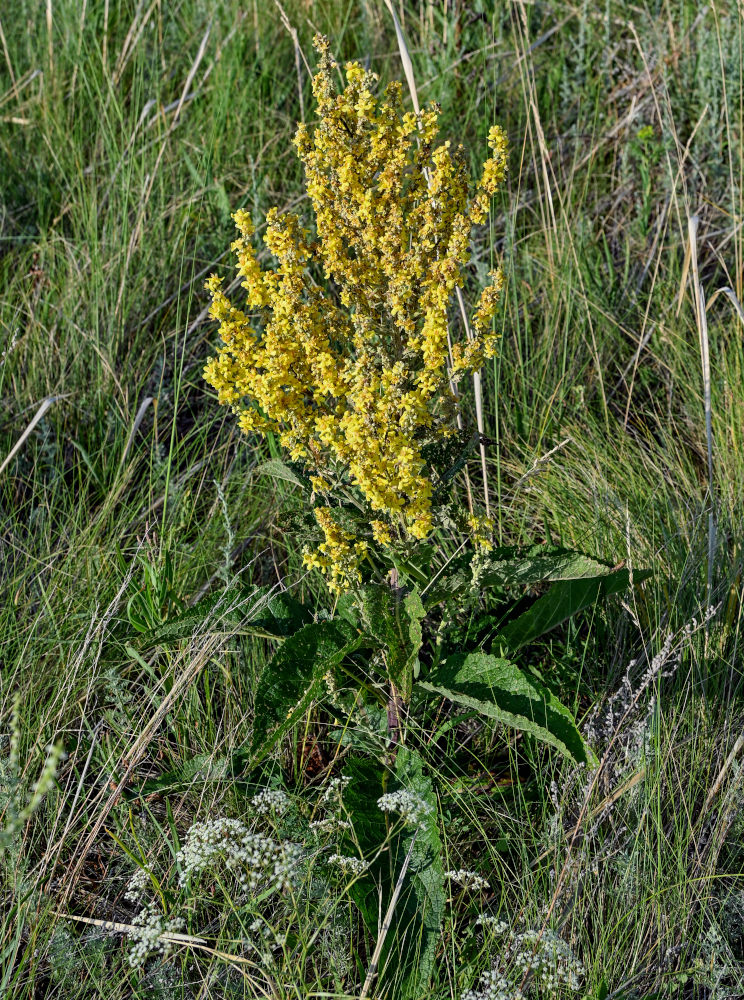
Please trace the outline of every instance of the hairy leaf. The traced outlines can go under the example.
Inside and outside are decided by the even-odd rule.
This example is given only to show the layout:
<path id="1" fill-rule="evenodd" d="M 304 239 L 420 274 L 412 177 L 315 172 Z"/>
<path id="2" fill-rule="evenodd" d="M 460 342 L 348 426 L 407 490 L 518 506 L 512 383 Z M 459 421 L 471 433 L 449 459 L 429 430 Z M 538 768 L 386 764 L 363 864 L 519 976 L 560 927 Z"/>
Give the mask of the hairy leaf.
<path id="1" fill-rule="evenodd" d="M 393 773 L 387 774 L 380 765 L 368 759 L 356 758 L 348 762 L 344 773 L 352 780 L 344 795 L 346 807 L 354 822 L 354 835 L 366 857 L 373 857 L 388 836 L 388 824 L 396 824 L 395 813 L 387 817 L 377 807 L 377 800 L 385 791 L 408 790 L 423 799 L 432 809 L 419 828 L 406 828 L 392 837 L 389 851 L 383 852 L 366 874 L 350 887 L 350 894 L 359 908 L 372 940 L 379 936 L 381 915 L 385 913 L 415 834 L 411 858 L 380 960 L 378 986 L 380 992 L 385 990 L 397 996 L 426 996 L 434 965 L 446 900 L 443 874 L 442 847 L 437 824 L 436 798 L 431 780 L 424 772 L 423 762 L 418 753 L 405 747 L 399 747 Z M 380 891 L 382 895 L 382 914 L 380 910 Z"/>
<path id="2" fill-rule="evenodd" d="M 278 459 L 270 459 L 259 466 L 256 471 L 261 475 L 266 475 L 272 478 L 286 481 L 298 486 L 302 489 L 309 490 L 311 486 L 310 480 L 295 468 L 294 468 Z"/>
<path id="3" fill-rule="evenodd" d="M 438 827 L 437 802 L 431 779 L 424 774 L 422 760 L 418 752 L 401 746 L 395 760 L 395 779 L 397 787 L 409 790 L 429 805 L 431 810 L 416 830 L 408 829 L 401 839 L 398 852 L 398 864 L 401 864 L 416 837 L 407 875 L 408 885 L 404 885 L 399 904 L 400 910 L 397 928 L 399 946 L 403 954 L 402 970 L 406 982 L 400 994 L 419 997 L 425 995 L 435 967 L 435 959 L 446 902 L 442 857 L 442 846 Z"/>
<path id="4" fill-rule="evenodd" d="M 537 638 L 583 609 L 591 606 L 601 599 L 627 590 L 630 582 L 628 569 L 619 569 L 596 576 L 573 579 L 563 579 L 553 585 L 548 592 L 533 603 L 530 608 L 503 628 L 494 641 L 494 646 L 500 645 L 503 651 L 509 654 Z M 650 576 L 648 571 L 635 572 L 634 578 L 637 582 Z"/>
<path id="5" fill-rule="evenodd" d="M 385 585 L 371 584 L 361 589 L 357 603 L 361 625 L 373 639 L 386 647 L 386 663 L 389 679 L 396 687 L 404 701 L 409 701 L 411 693 L 414 667 L 422 644 L 421 620 L 425 613 L 420 596 L 416 590 L 404 594 Z"/>
<path id="6" fill-rule="evenodd" d="M 554 545 L 538 544 L 528 547 L 506 546 L 494 549 L 488 556 L 485 566 L 478 574 L 478 590 L 487 588 L 504 589 L 512 587 L 528 587 L 544 582 L 579 579 L 606 575 L 612 572 L 612 566 L 585 554 Z M 472 584 L 471 555 L 468 551 L 455 559 L 428 592 L 427 605 L 433 605 L 447 598 L 470 590 Z"/>
<path id="7" fill-rule="evenodd" d="M 549 744 L 578 762 L 593 761 L 593 754 L 581 735 L 570 711 L 546 688 L 540 685 L 509 661 L 481 652 L 466 654 L 456 654 L 450 657 L 417 686 L 424 690 L 446 697 L 457 704 L 470 708 L 509 727 L 528 733 L 540 741 Z"/>
<path id="8" fill-rule="evenodd" d="M 252 746 L 253 767 L 264 758 L 276 743 L 304 713 L 321 690 L 324 676 L 340 664 L 344 657 L 360 647 L 366 639 L 347 622 L 336 620 L 308 624 L 286 640 L 269 662 L 262 673 L 255 696 L 255 720 Z"/>
<path id="9" fill-rule="evenodd" d="M 268 588 L 231 588 L 206 597 L 148 634 L 144 640 L 147 645 L 164 644 L 190 638 L 204 632 L 225 632 L 261 635 L 273 638 L 282 638 L 290 635 L 312 620 L 311 612 L 287 592 L 273 592 Z"/>

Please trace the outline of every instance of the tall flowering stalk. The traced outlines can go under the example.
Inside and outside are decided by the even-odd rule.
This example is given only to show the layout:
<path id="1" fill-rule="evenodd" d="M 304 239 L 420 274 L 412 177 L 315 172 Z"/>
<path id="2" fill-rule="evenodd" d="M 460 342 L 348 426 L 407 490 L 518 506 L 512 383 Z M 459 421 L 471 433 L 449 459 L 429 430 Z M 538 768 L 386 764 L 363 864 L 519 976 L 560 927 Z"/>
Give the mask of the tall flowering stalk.
<path id="1" fill-rule="evenodd" d="M 495 340 L 491 325 L 502 285 L 501 271 L 490 272 L 491 283 L 481 291 L 471 321 L 473 338 L 448 350 L 448 306 L 455 289 L 463 285 L 472 227 L 483 223 L 506 171 L 506 134 L 496 125 L 489 132 L 490 155 L 472 194 L 462 147 L 438 142 L 440 109 L 434 104 L 417 113 L 403 111 L 401 85 L 395 81 L 376 94 L 377 76 L 355 62 L 345 64 L 346 88 L 336 91 L 328 40 L 318 35 L 319 68 L 312 84 L 319 118 L 313 129 L 300 124 L 294 137 L 315 219 L 314 233 L 304 228 L 297 214 L 269 210 L 264 242 L 278 264 L 262 270 L 254 253 L 252 220 L 244 210 L 233 215 L 240 235 L 232 245 L 246 295 L 247 311 L 234 306 L 222 289 L 222 280 L 214 274 L 206 282 L 223 344 L 205 366 L 205 380 L 217 390 L 219 401 L 232 407 L 244 432 L 275 433 L 292 458 L 309 466 L 314 491 L 326 500 L 314 510 L 324 537 L 317 550 L 305 552 L 305 564 L 322 570 L 337 593 L 360 581 L 359 567 L 370 545 L 363 532 L 349 532 L 332 506 L 333 484 L 340 481 L 356 487 L 367 512 L 372 541 L 382 547 L 427 536 L 434 526 L 433 495 L 438 479 L 424 456 L 425 446 L 453 435 L 457 406 L 452 387 L 494 355 Z"/>

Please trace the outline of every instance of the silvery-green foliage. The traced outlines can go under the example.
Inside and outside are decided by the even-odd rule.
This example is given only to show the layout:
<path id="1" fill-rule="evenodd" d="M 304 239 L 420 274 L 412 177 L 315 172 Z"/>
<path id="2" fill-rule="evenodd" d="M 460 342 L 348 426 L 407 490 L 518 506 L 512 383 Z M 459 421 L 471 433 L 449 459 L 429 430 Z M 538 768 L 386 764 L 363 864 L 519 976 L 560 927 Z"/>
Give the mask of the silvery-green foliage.
<path id="1" fill-rule="evenodd" d="M 48 945 L 47 955 L 52 979 L 62 987 L 76 986 L 86 969 L 86 965 L 81 944 L 75 937 L 67 925 L 60 923 L 55 928 Z"/>

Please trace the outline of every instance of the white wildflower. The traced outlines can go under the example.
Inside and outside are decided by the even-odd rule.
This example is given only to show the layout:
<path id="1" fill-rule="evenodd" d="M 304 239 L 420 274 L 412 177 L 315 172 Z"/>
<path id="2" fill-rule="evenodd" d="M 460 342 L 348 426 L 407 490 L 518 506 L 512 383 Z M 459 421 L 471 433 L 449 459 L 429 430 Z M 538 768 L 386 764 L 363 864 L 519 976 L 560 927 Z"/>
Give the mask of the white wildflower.
<path id="1" fill-rule="evenodd" d="M 151 885 L 151 881 L 149 873 L 146 868 L 140 868 L 133 874 L 128 883 L 123 897 L 128 901 L 133 903 L 137 903 L 141 901 L 146 888 Z"/>
<path id="2" fill-rule="evenodd" d="M 339 867 L 342 871 L 356 876 L 364 873 L 370 867 L 370 862 L 363 859 L 335 854 L 328 857 L 328 862 Z"/>
<path id="3" fill-rule="evenodd" d="M 465 889 L 471 891 L 476 891 L 490 888 L 488 881 L 476 873 L 468 870 L 461 869 L 459 870 L 451 870 L 444 873 L 444 877 L 460 885 Z"/>
<path id="4" fill-rule="evenodd" d="M 385 794 L 378 799 L 377 805 L 380 810 L 386 813 L 398 813 L 407 826 L 423 827 L 427 818 L 433 813 L 433 807 L 419 796 L 405 789 Z"/>
<path id="5" fill-rule="evenodd" d="M 497 970 L 493 969 L 485 973 L 480 977 L 478 990 L 468 990 L 463 993 L 461 1000 L 523 1000 L 523 994 L 521 990 L 510 983 L 508 979 Z"/>
<path id="6" fill-rule="evenodd" d="M 273 814 L 277 816 L 283 815 L 286 811 L 290 804 L 290 798 L 284 791 L 277 789 L 265 789 L 252 797 L 251 803 L 256 814 L 261 815 Z"/>
<path id="7" fill-rule="evenodd" d="M 318 834 L 339 832 L 351 829 L 351 825 L 348 821 L 342 820 L 335 816 L 331 816 L 323 819 L 314 821 L 309 824 L 311 830 Z"/>
<path id="8" fill-rule="evenodd" d="M 134 919 L 132 926 L 128 933 L 133 942 L 130 949 L 128 957 L 129 964 L 133 967 L 141 967 L 149 957 L 155 954 L 166 956 L 173 946 L 173 942 L 163 939 L 163 935 L 171 934 L 182 930 L 185 922 L 180 918 L 174 918 L 166 919 L 152 903 L 140 912 Z"/>
<path id="9" fill-rule="evenodd" d="M 223 867 L 233 874 L 244 889 L 255 890 L 259 885 L 286 888 L 290 883 L 290 877 L 303 855 L 301 846 L 284 841 L 279 842 L 261 835 L 251 833 L 243 822 L 222 818 L 193 824 L 178 855 L 181 873 L 179 880 L 183 887 L 189 878 L 209 869 Z"/>
<path id="10" fill-rule="evenodd" d="M 477 926 L 490 927 L 493 934 L 500 936 L 506 933 L 509 929 L 509 925 L 498 917 L 490 914 L 480 913 L 475 922 Z"/>
<path id="11" fill-rule="evenodd" d="M 342 776 L 331 779 L 324 791 L 320 801 L 322 805 L 334 800 L 340 804 L 345 788 L 351 783 L 351 778 L 347 776 Z"/>
<path id="12" fill-rule="evenodd" d="M 461 1000 L 522 1000 L 521 984 L 526 976 L 532 977 L 544 995 L 551 996 L 565 989 L 576 992 L 580 989 L 585 972 L 583 964 L 578 960 L 567 943 L 551 930 L 529 930 L 519 933 L 509 930 L 503 922 L 493 922 L 493 918 L 481 913 L 477 922 L 484 925 L 492 925 L 494 932 L 498 934 L 508 933 L 499 964 L 481 976 L 476 989 L 469 990 L 462 994 Z"/>

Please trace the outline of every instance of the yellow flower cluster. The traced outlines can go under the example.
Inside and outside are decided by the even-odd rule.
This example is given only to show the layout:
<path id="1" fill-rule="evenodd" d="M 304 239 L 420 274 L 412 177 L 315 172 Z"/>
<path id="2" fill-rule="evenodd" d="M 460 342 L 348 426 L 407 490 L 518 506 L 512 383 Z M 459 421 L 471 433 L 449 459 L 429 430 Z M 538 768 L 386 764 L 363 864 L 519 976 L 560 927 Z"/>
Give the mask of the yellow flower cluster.
<path id="1" fill-rule="evenodd" d="M 454 288 L 463 284 L 472 225 L 482 223 L 506 170 L 506 136 L 497 125 L 487 138 L 492 152 L 471 198 L 463 149 L 446 141 L 437 145 L 439 109 L 435 104 L 417 114 L 403 111 L 401 84 L 392 82 L 380 97 L 375 91 L 377 77 L 356 63 L 346 64 L 346 89 L 337 93 L 327 39 L 318 36 L 319 69 L 312 83 L 319 119 L 312 129 L 299 124 L 294 141 L 305 172 L 306 186 L 315 216 L 314 239 L 294 213 L 268 212 L 264 243 L 278 264 L 263 270 L 254 254 L 252 222 L 244 210 L 233 215 L 240 235 L 233 245 L 249 312 L 236 308 L 223 292 L 221 279 L 212 275 L 205 284 L 212 296 L 211 316 L 219 322 L 223 345 L 205 367 L 204 377 L 217 391 L 220 402 L 232 406 L 244 431 L 275 432 L 293 459 L 303 460 L 314 472 L 313 487 L 323 493 L 324 469 L 356 485 L 376 518 L 370 525 L 376 542 L 385 545 L 393 538 L 423 538 L 432 530 L 432 478 L 421 452 L 426 443 L 451 433 L 454 404 L 451 385 L 494 355 L 495 337 L 490 328 L 502 284 L 501 272 L 491 272 L 492 283 L 481 292 L 472 317 L 473 337 L 448 351 L 448 308 Z M 326 538 L 318 553 L 307 553 L 306 564 L 322 568 L 336 592 L 353 585 L 367 546 L 346 535 L 325 506 L 315 512 Z"/>
<path id="2" fill-rule="evenodd" d="M 319 569 L 327 576 L 329 587 L 336 593 L 341 593 L 361 582 L 359 566 L 367 551 L 367 543 L 362 540 L 357 540 L 334 520 L 329 507 L 316 507 L 314 511 L 315 517 L 325 537 L 325 541 L 321 542 L 317 551 L 308 551 L 304 557 L 306 567 Z"/>
<path id="3" fill-rule="evenodd" d="M 492 519 L 488 516 L 472 514 L 468 518 L 468 524 L 473 542 L 477 550 L 481 552 L 487 552 L 493 549 L 492 537 L 495 525 Z"/>

